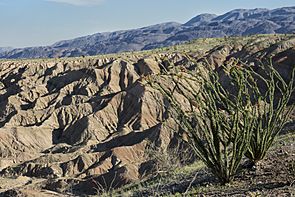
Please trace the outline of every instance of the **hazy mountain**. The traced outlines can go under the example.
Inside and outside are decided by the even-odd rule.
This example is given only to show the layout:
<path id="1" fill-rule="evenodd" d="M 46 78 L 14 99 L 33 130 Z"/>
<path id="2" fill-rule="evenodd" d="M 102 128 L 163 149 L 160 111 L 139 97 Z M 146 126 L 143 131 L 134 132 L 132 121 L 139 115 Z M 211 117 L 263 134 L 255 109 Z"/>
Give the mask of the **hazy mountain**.
<path id="1" fill-rule="evenodd" d="M 10 51 L 14 48 L 10 47 L 0 47 L 0 53 L 7 52 L 5 51 Z"/>
<path id="2" fill-rule="evenodd" d="M 295 7 L 286 7 L 272 10 L 264 9 L 236 9 L 219 16 L 212 14 L 202 14 L 195 17 L 183 24 L 172 22 L 159 24 L 137 29 L 113 32 L 99 33 L 70 40 L 60 41 L 50 46 L 25 48 L 8 50 L 0 50 L 0 58 L 19 58 L 66 57 L 112 53 L 127 51 L 134 51 L 150 49 L 182 43 L 193 39 L 205 37 L 213 37 L 234 36 L 258 34 L 289 33 L 295 32 Z"/>
<path id="3" fill-rule="evenodd" d="M 210 14 L 206 13 L 208 14 L 202 14 L 195 17 L 190 20 L 186 23 L 183 25 L 191 26 L 195 26 L 200 25 L 204 23 L 208 22 L 217 17 L 218 16 L 214 14 Z"/>

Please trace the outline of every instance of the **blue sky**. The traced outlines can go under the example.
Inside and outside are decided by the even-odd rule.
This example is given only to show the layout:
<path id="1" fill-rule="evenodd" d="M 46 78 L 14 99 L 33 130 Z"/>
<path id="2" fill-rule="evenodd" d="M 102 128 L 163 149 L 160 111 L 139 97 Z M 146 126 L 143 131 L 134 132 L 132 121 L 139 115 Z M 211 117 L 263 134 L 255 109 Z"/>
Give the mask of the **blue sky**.
<path id="1" fill-rule="evenodd" d="M 204 0 L 122 0 L 0 0 L 0 22 L 1 26 L 0 33 L 0 46 L 5 46 L 20 47 L 31 46 L 48 45 L 60 40 L 74 38 L 80 36 L 101 32 L 118 30 L 135 28 L 164 22 L 173 21 L 183 23 L 195 16 L 202 13 L 210 13 L 221 14 L 236 8 L 275 8 L 295 5 L 294 0 Z"/>

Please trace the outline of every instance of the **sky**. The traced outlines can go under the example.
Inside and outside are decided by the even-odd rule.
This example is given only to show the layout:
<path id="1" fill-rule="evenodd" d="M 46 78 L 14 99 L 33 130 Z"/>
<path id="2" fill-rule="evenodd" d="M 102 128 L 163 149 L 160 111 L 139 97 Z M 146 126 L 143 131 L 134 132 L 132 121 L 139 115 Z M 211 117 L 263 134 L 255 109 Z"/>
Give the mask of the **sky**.
<path id="1" fill-rule="evenodd" d="M 171 21 L 184 23 L 198 14 L 205 13 L 223 14 L 233 9 L 242 8 L 267 8 L 271 9 L 290 6 L 295 6 L 294 0 L 204 0 L 107 0 L 0 0 L 0 47 L 22 47 L 51 45 L 57 41 L 74 38 L 100 32 L 131 29 Z"/>

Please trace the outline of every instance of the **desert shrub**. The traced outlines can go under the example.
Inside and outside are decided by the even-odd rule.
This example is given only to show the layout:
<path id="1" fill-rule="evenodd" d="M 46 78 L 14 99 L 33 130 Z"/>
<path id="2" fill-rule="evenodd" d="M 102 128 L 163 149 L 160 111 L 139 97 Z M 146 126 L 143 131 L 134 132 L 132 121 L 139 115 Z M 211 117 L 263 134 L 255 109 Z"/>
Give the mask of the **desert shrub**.
<path id="1" fill-rule="evenodd" d="M 222 183 L 230 182 L 237 171 L 242 158 L 244 154 L 247 150 L 251 135 L 252 129 L 251 125 L 252 119 L 251 113 L 254 112 L 249 108 L 250 98 L 246 82 L 250 76 L 237 67 L 233 67 L 227 74 L 231 83 L 236 87 L 236 96 L 233 95 L 220 84 L 218 75 L 215 71 L 208 70 L 200 75 L 201 69 L 181 72 L 181 70 L 170 72 L 154 77 L 149 83 L 163 94 L 168 101 L 167 106 L 171 116 L 177 123 L 180 129 L 186 131 L 189 137 L 189 141 L 192 149 L 205 164 L 220 181 Z M 165 86 L 164 80 L 169 81 Z"/>
<path id="2" fill-rule="evenodd" d="M 156 145 L 153 143 L 148 146 L 145 152 L 147 159 L 151 165 L 153 173 L 152 172 L 153 176 L 168 176 L 172 179 L 174 178 L 178 179 L 179 174 L 180 173 L 176 172 L 184 166 L 190 164 L 194 162 L 194 158 L 193 160 L 194 155 L 189 146 L 184 143 L 181 139 L 174 144 L 164 148 L 165 147 L 160 147 Z M 145 174 L 142 175 L 145 176 Z M 147 175 L 149 174 L 148 172 Z"/>
<path id="3" fill-rule="evenodd" d="M 264 72 L 263 76 L 249 66 L 238 66 L 239 61 L 233 61 L 233 65 L 228 65 L 221 68 L 219 72 L 211 70 L 209 66 L 196 66 L 194 71 L 190 71 L 183 68 L 171 70 L 159 75 L 154 76 L 149 79 L 149 84 L 163 94 L 167 100 L 167 108 L 171 117 L 175 120 L 181 130 L 184 130 L 188 134 L 191 147 L 198 156 L 219 180 L 222 183 L 227 183 L 231 181 L 239 168 L 241 160 L 245 154 L 251 161 L 255 161 L 262 159 L 271 145 L 274 139 L 286 122 L 289 110 L 286 111 L 286 107 L 293 90 L 294 71 L 292 75 L 291 83 L 287 84 L 275 69 L 270 65 L 265 65 L 259 66 Z M 280 98 L 275 98 L 278 94 Z M 264 87 L 265 91 L 261 91 Z"/>
<path id="4" fill-rule="evenodd" d="M 271 63 L 269 64 L 263 64 L 259 65 L 257 71 L 251 70 L 250 72 L 255 80 L 251 83 L 250 81 L 250 86 L 253 90 L 251 95 L 254 111 L 255 111 L 253 121 L 252 123 L 254 128 L 252 134 L 248 151 L 247 150 L 246 155 L 250 160 L 253 166 L 254 165 L 261 160 L 266 156 L 267 152 L 272 145 L 276 137 L 280 132 L 284 126 L 287 122 L 290 114 L 294 108 L 294 104 L 290 104 L 288 108 L 288 104 L 292 95 L 294 91 L 294 84 L 295 66 L 290 72 L 290 76 L 288 80 L 284 79 L 277 70 L 275 70 Z"/>

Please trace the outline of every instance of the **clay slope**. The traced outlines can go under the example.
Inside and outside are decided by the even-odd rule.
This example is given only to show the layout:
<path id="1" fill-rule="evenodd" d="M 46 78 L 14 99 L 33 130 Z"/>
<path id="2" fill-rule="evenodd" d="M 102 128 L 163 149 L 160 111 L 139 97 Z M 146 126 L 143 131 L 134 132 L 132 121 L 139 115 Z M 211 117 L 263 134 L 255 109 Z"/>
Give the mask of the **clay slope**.
<path id="1" fill-rule="evenodd" d="M 137 180 L 146 175 L 149 159 L 145 153 L 152 143 L 165 149 L 175 143 L 176 136 L 181 135 L 168 116 L 162 105 L 164 101 L 160 94 L 145 84 L 146 77 L 161 72 L 163 68 L 169 69 L 168 61 L 177 66 L 193 69 L 194 65 L 187 60 L 189 56 L 199 63 L 209 62 L 213 67 L 217 68 L 221 65 L 238 58 L 251 64 L 255 64 L 258 60 L 272 58 L 275 65 L 285 77 L 289 77 L 288 71 L 294 66 L 295 48 L 295 38 L 291 36 L 258 36 L 245 38 L 220 39 L 202 40 L 204 46 L 194 43 L 190 45 L 184 45 L 183 49 L 191 48 L 186 55 L 181 49 L 178 53 L 170 53 L 146 54 L 142 53 L 95 57 L 64 59 L 9 61 L 0 61 L 0 175 L 0 192 L 21 192 L 30 196 L 34 196 L 34 191 L 39 190 L 45 195 L 51 195 L 56 196 L 68 193 L 80 195 L 85 194 L 95 194 L 99 184 L 104 186 L 114 184 L 118 187 L 124 184 Z M 168 118 L 171 127 L 165 127 L 160 123 Z M 8 189 L 18 188 L 16 191 Z"/>

